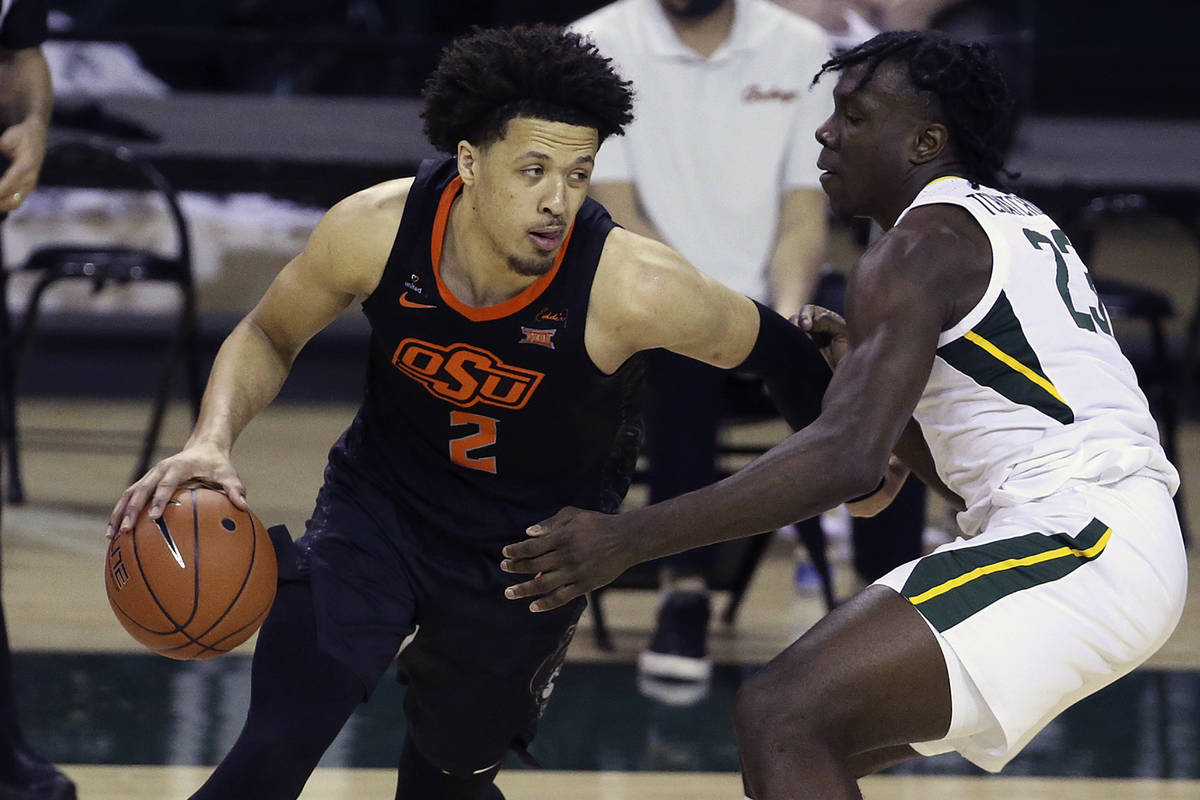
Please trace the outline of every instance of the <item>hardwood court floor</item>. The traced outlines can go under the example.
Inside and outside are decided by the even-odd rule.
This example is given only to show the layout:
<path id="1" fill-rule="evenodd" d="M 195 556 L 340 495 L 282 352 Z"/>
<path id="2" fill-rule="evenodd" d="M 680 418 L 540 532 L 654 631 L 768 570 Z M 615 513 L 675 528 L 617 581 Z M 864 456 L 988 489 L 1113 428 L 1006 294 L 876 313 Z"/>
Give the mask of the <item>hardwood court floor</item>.
<path id="1" fill-rule="evenodd" d="M 1200 782 L 1136 780 L 1040 779 L 1011 778 L 995 779 L 940 777 L 880 777 L 865 778 L 861 783 L 867 800 L 1196 800 L 1200 795 Z M 733 800 L 742 796 L 740 777 L 726 773 L 502 772 L 497 782 L 510 800 Z M 156 800 L 186 796 L 207 776 L 207 768 L 124 766 L 68 766 L 67 772 L 77 783 L 81 800 Z M 322 768 L 317 771 L 302 794 L 302 800 L 358 800 L 368 798 L 392 798 L 396 778 L 391 770 Z"/>

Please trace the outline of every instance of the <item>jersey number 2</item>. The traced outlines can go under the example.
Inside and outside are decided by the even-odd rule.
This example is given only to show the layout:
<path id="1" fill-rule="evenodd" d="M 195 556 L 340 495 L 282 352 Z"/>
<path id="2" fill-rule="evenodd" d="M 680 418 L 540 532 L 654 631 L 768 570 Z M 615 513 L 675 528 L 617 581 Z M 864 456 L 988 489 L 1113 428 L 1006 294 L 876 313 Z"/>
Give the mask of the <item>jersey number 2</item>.
<path id="1" fill-rule="evenodd" d="M 1069 279 L 1068 264 L 1064 254 L 1071 252 L 1072 247 L 1065 233 L 1057 228 L 1051 231 L 1052 238 L 1032 229 L 1023 229 L 1026 238 L 1035 249 L 1042 250 L 1042 244 L 1047 245 L 1056 262 L 1057 268 L 1056 284 L 1059 292 L 1075 324 L 1081 329 L 1093 332 L 1098 328 L 1106 334 L 1111 334 L 1111 326 L 1108 314 L 1096 291 L 1092 277 L 1084 266 L 1083 273 L 1095 299 L 1096 306 L 1088 306 L 1086 311 L 1077 310 L 1069 289 Z"/>
<path id="2" fill-rule="evenodd" d="M 495 456 L 480 457 L 471 455 L 471 451 L 495 444 L 497 436 L 497 422 L 495 418 L 459 411 L 450 411 L 450 425 L 454 427 L 472 425 L 476 426 L 475 432 L 449 441 L 450 460 L 461 466 L 493 474 L 497 472 Z"/>

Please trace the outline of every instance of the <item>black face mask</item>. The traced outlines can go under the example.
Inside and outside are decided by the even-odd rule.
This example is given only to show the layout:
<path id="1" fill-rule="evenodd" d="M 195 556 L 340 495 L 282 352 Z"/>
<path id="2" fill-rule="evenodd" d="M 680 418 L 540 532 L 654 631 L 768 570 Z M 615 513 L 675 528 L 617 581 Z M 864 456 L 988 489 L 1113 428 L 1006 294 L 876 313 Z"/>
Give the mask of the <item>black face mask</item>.
<path id="1" fill-rule="evenodd" d="M 681 10 L 677 10 L 663 6 L 664 10 L 668 15 L 683 18 L 693 19 L 705 17 L 717 10 L 726 0 L 692 0 Z"/>

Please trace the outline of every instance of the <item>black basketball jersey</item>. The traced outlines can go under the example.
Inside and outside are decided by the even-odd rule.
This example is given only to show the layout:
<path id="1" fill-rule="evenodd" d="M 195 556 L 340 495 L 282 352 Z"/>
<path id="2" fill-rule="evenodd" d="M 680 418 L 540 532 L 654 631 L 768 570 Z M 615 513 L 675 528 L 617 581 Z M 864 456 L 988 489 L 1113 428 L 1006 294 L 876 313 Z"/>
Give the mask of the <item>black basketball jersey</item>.
<path id="1" fill-rule="evenodd" d="M 474 309 L 460 302 L 439 279 L 439 259 L 450 207 L 462 187 L 453 159 L 423 162 L 408 195 L 399 230 L 380 283 L 362 305 L 372 329 L 366 392 L 360 414 L 330 457 L 376 483 L 452 537 L 514 539 L 528 525 L 569 505 L 612 511 L 620 504 L 631 478 L 640 439 L 641 358 L 632 359 L 611 376 L 600 372 L 584 349 L 584 331 L 592 283 L 606 237 L 615 224 L 601 205 L 587 199 L 562 245 L 553 268 L 518 295 L 499 305 Z"/>

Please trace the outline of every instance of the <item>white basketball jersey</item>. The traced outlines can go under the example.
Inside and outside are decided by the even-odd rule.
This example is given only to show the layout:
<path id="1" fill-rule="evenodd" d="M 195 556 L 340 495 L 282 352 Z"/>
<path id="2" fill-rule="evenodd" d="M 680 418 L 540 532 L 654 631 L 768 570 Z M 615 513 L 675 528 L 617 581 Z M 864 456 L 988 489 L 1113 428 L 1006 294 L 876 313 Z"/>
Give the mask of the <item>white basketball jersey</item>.
<path id="1" fill-rule="evenodd" d="M 1038 208 L 1024 199 L 954 177 L 943 177 L 928 184 L 909 207 L 948 203 L 965 208 L 985 230 L 992 248 L 992 276 L 983 298 L 957 325 L 942 333 L 930 378 L 915 411 L 942 480 L 966 501 L 967 509 L 958 519 L 965 534 L 974 534 L 996 507 L 1007 507 L 1042 498 L 1078 482 L 1108 484 L 1138 472 L 1159 478 L 1174 494 L 1180 478 L 1159 445 L 1158 431 L 1132 368 L 1115 341 L 1110 320 L 1087 271 L 1065 234 Z"/>

